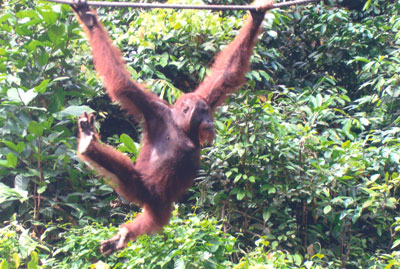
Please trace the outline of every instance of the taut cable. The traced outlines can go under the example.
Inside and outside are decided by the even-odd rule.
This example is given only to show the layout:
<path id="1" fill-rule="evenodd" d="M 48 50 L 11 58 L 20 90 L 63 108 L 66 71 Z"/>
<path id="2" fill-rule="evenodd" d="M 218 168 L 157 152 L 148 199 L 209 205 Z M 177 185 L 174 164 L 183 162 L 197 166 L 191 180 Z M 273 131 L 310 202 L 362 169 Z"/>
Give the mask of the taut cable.
<path id="1" fill-rule="evenodd" d="M 121 2 L 109 2 L 93 1 L 89 1 L 86 3 L 90 6 L 104 7 L 123 8 L 134 8 L 153 9 L 157 8 L 166 9 L 180 9 L 217 10 L 246 10 L 255 11 L 257 7 L 249 5 L 202 5 L 180 4 L 172 4 L 150 3 L 143 3 Z M 296 1 L 291 1 L 272 4 L 274 5 L 270 9 L 286 7 L 296 5 L 306 4 L 318 1 L 319 0 L 298 0 Z M 68 4 L 70 5 L 74 3 L 72 0 L 44 0 L 51 2 L 64 4 Z"/>

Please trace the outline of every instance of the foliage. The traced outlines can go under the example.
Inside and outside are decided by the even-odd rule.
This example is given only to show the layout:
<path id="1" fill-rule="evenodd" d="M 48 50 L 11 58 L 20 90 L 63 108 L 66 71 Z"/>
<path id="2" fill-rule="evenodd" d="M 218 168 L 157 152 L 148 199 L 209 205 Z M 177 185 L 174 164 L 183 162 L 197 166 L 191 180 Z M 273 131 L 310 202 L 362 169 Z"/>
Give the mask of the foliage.
<path id="1" fill-rule="evenodd" d="M 199 181 L 199 192 L 194 193 L 201 205 L 229 220 L 225 224 L 227 231 L 245 231 L 246 237 L 265 234 L 270 242 L 271 249 L 295 249 L 309 258 L 319 251 L 331 262 L 331 266 L 370 266 L 368 249 L 374 249 L 376 254 L 389 251 L 397 234 L 391 227 L 396 213 L 399 181 L 398 170 L 399 142 L 397 133 L 398 103 L 398 56 L 399 51 L 398 34 L 399 5 L 386 3 L 379 9 L 387 11 L 391 8 L 393 13 L 369 16 L 359 22 L 348 11 L 322 7 L 301 10 L 283 14 L 276 13 L 273 29 L 280 37 L 271 41 L 271 31 L 260 38 L 270 49 L 258 50 L 254 58 L 253 70 L 249 75 L 248 89 L 235 97 L 218 118 L 217 123 L 219 136 L 215 146 L 209 152 L 203 167 L 211 167 Z M 377 3 L 369 3 L 377 13 Z M 264 91 L 265 83 L 272 88 L 268 91 Z"/>
<path id="2" fill-rule="evenodd" d="M 41 250 L 49 251 L 48 247 L 44 244 L 42 244 L 33 239 L 29 234 L 29 230 L 26 229 L 22 226 L 16 221 L 14 215 L 14 220 L 8 225 L 6 225 L 0 229 L 0 256 L 6 259 L 0 259 L 0 268 L 9 268 L 7 267 L 16 268 L 24 267 L 29 268 L 36 268 L 39 262 L 38 253 L 34 250 Z"/>
<path id="3" fill-rule="evenodd" d="M 0 217 L 3 222 L 0 232 L 0 268 L 74 267 L 109 268 L 141 267 L 262 268 L 340 268 L 394 268 L 400 264 L 400 244 L 398 211 L 400 142 L 399 137 L 400 4 L 396 1 L 368 0 L 349 6 L 349 1 L 326 1 L 321 5 L 275 10 L 266 18 L 264 31 L 256 48 L 246 86 L 218 111 L 215 122 L 218 132 L 217 142 L 210 148 L 205 148 L 202 169 L 194 187 L 179 205 L 177 214 L 160 235 L 142 237 L 117 255 L 105 258 L 98 251 L 99 242 L 116 232 L 114 225 L 122 222 L 135 207 L 126 205 L 76 158 L 76 118 L 84 111 L 96 111 L 103 139 L 136 160 L 140 128 L 108 100 L 92 66 L 87 42 L 69 7 L 43 1 L 9 0 L 1 5 L 0 27 Z M 243 21 L 243 12 L 229 12 L 154 10 L 148 11 L 99 9 L 98 13 L 116 43 L 122 50 L 133 78 L 146 83 L 158 95 L 172 103 L 182 92 L 192 91 L 206 75 L 213 56 L 235 36 Z"/>
<path id="4" fill-rule="evenodd" d="M 224 268 L 232 264 L 227 258 L 234 253 L 235 238 L 230 235 L 224 233 L 220 230 L 221 226 L 215 219 L 209 219 L 205 216 L 185 215 L 183 220 L 178 216 L 174 217 L 169 226 L 165 228 L 162 234 L 158 235 L 140 237 L 135 243 L 119 253 L 106 259 L 99 252 L 99 241 L 115 233 L 115 228 L 110 229 L 99 224 L 87 221 L 85 226 L 77 227 L 64 226 L 64 231 L 59 234 L 60 241 L 57 245 L 50 248 L 29 237 L 26 230 L 14 222 L 0 230 L 0 254 L 4 257 L 10 257 L 2 262 L 6 263 L 12 268 L 17 268 L 24 265 L 33 269 L 33 261 L 37 266 L 39 261 L 42 266 L 47 268 L 112 268 L 147 268 L 151 267 L 170 268 L 183 268 L 187 267 L 194 268 Z"/>
<path id="5" fill-rule="evenodd" d="M 309 258 L 309 260 L 304 260 L 303 256 L 299 254 L 286 253 L 282 251 L 272 251 L 267 249 L 270 243 L 266 238 L 262 237 L 255 242 L 256 246 L 253 251 L 250 252 L 243 258 L 241 260 L 235 268 L 291 268 L 313 268 L 317 269 L 326 267 L 327 264 L 321 260 L 325 256 L 322 254 L 316 254 Z"/>

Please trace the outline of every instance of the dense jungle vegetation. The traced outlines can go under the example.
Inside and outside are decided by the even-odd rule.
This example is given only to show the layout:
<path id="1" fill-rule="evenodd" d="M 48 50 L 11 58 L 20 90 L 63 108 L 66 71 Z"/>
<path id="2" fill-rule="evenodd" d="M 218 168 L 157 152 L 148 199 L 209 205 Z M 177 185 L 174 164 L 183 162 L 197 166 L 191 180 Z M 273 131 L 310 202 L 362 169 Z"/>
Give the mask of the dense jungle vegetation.
<path id="1" fill-rule="evenodd" d="M 69 6 L 40 1 L 4 0 L 0 8 L 0 220 L 0 268 L 399 268 L 400 264 L 400 164 L 400 5 L 398 0 L 331 0 L 269 12 L 256 47 L 246 85 L 216 112 L 217 138 L 213 146 L 203 149 L 202 166 L 194 185 L 176 206 L 172 220 L 159 234 L 141 237 L 122 251 L 107 257 L 100 254 L 99 243 L 114 234 L 121 223 L 131 220 L 141 209 L 126 203 L 76 157 L 77 120 L 83 111 L 95 111 L 102 140 L 130 156 L 134 162 L 139 150 L 141 126 L 110 102 L 94 69 L 87 41 Z M 181 94 L 192 90 L 206 75 L 214 57 L 237 33 L 247 12 L 220 12 L 185 10 L 144 10 L 99 8 L 98 13 L 116 44 L 122 50 L 133 78 L 146 85 L 159 96 L 172 103 Z M 209 0 L 215 4 L 247 4 L 243 1 Z M 193 4 L 201 0 L 188 0 Z"/>

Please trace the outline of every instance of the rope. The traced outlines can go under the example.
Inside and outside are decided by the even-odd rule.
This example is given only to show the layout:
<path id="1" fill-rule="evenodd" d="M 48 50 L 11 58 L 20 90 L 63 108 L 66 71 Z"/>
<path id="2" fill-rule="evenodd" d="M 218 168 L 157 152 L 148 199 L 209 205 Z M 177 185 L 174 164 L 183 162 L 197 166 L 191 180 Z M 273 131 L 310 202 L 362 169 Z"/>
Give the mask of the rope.
<path id="1" fill-rule="evenodd" d="M 142 3 L 120 2 L 89 1 L 86 3 L 90 6 L 105 7 L 128 8 L 128 7 L 135 8 L 139 8 L 150 9 L 154 8 L 171 9 L 194 9 L 223 10 L 246 10 L 255 11 L 257 7 L 248 5 L 200 5 L 178 4 L 171 4 L 149 3 Z M 272 9 L 276 8 L 289 7 L 287 6 L 306 4 L 317 1 L 319 0 L 296 0 L 292 1 L 277 3 L 273 4 Z M 73 0 L 44 0 L 51 2 L 65 4 L 73 4 Z"/>

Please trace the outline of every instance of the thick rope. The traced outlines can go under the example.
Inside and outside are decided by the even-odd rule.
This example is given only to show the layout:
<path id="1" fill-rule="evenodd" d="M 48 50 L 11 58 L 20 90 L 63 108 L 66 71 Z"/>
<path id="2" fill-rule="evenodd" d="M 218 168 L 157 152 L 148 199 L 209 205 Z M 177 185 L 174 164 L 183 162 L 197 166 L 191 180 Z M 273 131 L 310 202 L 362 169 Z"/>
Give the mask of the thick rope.
<path id="1" fill-rule="evenodd" d="M 156 8 L 169 9 L 197 9 L 220 10 L 246 10 L 255 11 L 257 7 L 248 5 L 200 5 L 178 4 L 171 4 L 149 3 L 142 3 L 120 2 L 113 2 L 89 1 L 86 3 L 90 6 L 104 7 L 125 8 L 131 7 L 132 8 L 137 8 L 152 9 Z M 306 4 L 317 1 L 319 0 L 296 0 L 292 1 L 276 3 L 272 5 L 271 9 L 291 6 L 296 5 Z M 65 4 L 73 4 L 73 0 L 44 0 L 51 2 Z"/>

